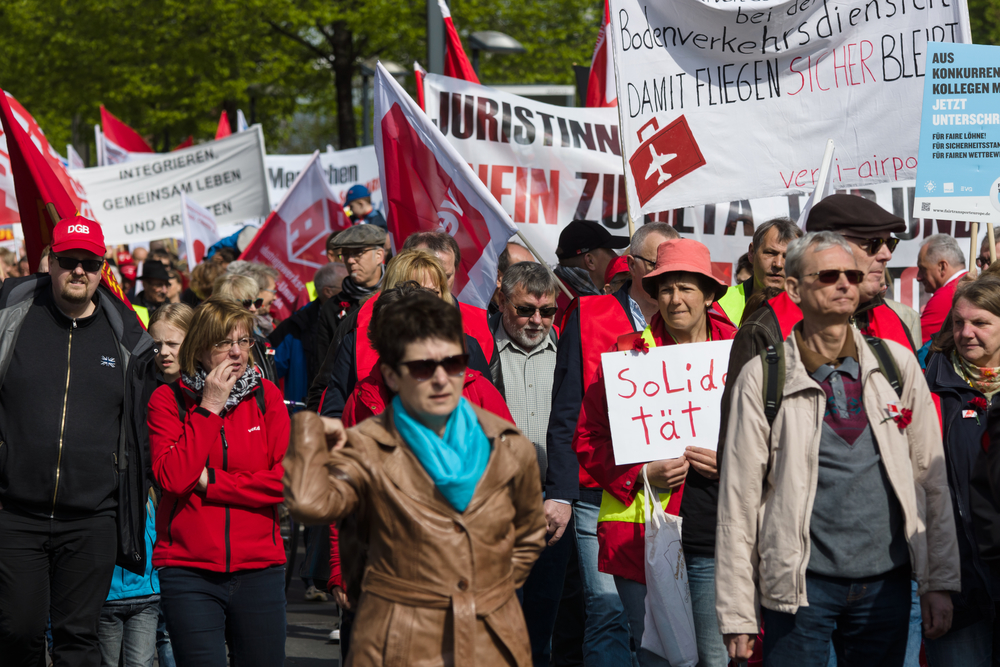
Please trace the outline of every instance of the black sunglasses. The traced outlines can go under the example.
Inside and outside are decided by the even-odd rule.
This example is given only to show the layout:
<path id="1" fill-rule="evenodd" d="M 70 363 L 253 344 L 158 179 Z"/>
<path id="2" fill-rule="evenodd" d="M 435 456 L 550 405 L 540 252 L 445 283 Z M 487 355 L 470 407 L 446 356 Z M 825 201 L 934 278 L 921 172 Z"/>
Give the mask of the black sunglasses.
<path id="1" fill-rule="evenodd" d="M 515 311 L 519 317 L 532 317 L 536 311 L 540 312 L 542 318 L 545 319 L 552 318 L 558 310 L 558 307 L 515 306 Z"/>
<path id="2" fill-rule="evenodd" d="M 869 255 L 876 255 L 884 243 L 890 252 L 894 251 L 901 239 L 893 237 L 888 239 L 876 238 L 868 238 L 845 235 L 846 238 L 852 238 L 865 242 L 860 244 Z"/>
<path id="3" fill-rule="evenodd" d="M 62 270 L 71 271 L 75 270 L 77 266 L 82 265 L 85 272 L 92 273 L 100 271 L 104 263 L 105 259 L 86 259 L 82 260 L 71 257 L 63 256 L 54 256 Z"/>
<path id="4" fill-rule="evenodd" d="M 259 298 L 255 300 L 242 300 L 243 307 L 249 309 L 252 305 L 257 309 L 261 309 L 263 302 L 263 298 Z"/>
<path id="5" fill-rule="evenodd" d="M 834 284 L 838 281 L 841 274 L 843 273 L 850 284 L 855 285 L 859 284 L 862 280 L 864 276 L 863 272 L 859 270 L 836 270 L 830 269 L 808 274 L 806 276 L 817 276 L 820 283 L 827 284 Z"/>
<path id="6" fill-rule="evenodd" d="M 411 376 L 418 381 L 425 381 L 433 376 L 438 366 L 443 367 L 447 375 L 452 376 L 456 376 L 464 374 L 468 366 L 469 354 L 459 354 L 439 360 L 432 359 L 428 359 L 400 362 L 400 366 L 406 366 Z"/>

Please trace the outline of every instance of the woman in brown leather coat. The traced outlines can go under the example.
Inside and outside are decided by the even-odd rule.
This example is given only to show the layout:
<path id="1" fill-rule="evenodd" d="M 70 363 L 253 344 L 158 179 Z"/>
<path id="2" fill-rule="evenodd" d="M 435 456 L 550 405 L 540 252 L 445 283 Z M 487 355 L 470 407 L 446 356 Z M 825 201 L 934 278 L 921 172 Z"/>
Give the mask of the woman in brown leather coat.
<path id="1" fill-rule="evenodd" d="M 475 407 L 461 396 L 467 358 L 459 312 L 439 299 L 422 295 L 385 309 L 375 342 L 383 378 L 396 396 L 385 412 L 344 433 L 339 422 L 308 413 L 296 415 L 291 443 L 284 462 L 286 502 L 294 517 L 306 523 L 329 523 L 356 511 L 369 550 L 347 665 L 507 665 L 531 666 L 531 656 L 526 627 L 514 590 L 523 584 L 544 543 L 545 525 L 536 456 L 533 445 L 508 422 Z"/>

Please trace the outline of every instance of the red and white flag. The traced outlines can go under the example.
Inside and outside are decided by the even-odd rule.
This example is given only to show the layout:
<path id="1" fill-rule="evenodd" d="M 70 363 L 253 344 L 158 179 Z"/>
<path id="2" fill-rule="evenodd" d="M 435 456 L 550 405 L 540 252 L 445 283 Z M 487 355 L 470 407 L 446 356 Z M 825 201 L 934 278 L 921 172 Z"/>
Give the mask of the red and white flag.
<path id="1" fill-rule="evenodd" d="M 201 262 L 207 249 L 216 243 L 221 239 L 217 227 L 215 217 L 211 212 L 181 192 L 181 212 L 185 238 L 185 246 L 189 267 Z"/>
<path id="2" fill-rule="evenodd" d="M 586 107 L 613 107 L 617 105 L 617 95 L 610 40 L 610 20 L 609 1 L 605 0 L 604 16 L 601 29 L 598 35 L 592 60 L 587 89 Z"/>
<path id="3" fill-rule="evenodd" d="M 221 113 L 215 137 L 216 140 L 232 135 L 232 132 L 228 118 L 227 112 L 224 109 Z"/>
<path id="4" fill-rule="evenodd" d="M 424 78 L 428 72 L 416 61 L 414 61 L 414 73 L 416 85 L 417 99 L 418 106 L 426 112 L 426 108 L 424 98 Z"/>
<path id="5" fill-rule="evenodd" d="M 99 145 L 98 150 L 102 158 L 101 165 L 124 163 L 130 160 L 129 153 L 154 153 L 153 149 L 146 142 L 135 130 L 117 118 L 101 104 L 101 131 L 98 137 Z"/>
<path id="6" fill-rule="evenodd" d="M 327 263 L 326 242 L 329 236 L 350 226 L 342 205 L 331 190 L 319 159 L 320 152 L 316 151 L 298 176 L 277 208 L 272 212 L 247 248 L 241 254 L 240 259 L 265 263 L 275 268 L 279 274 L 276 287 L 277 294 L 271 310 L 277 319 L 285 319 L 300 306 L 308 302 L 307 282 L 312 281 L 316 270 Z"/>
<path id="7" fill-rule="evenodd" d="M 444 0 L 438 0 L 438 4 L 443 17 L 446 34 L 446 49 L 444 67 L 444 75 L 476 83 L 480 83 L 478 78 L 465 52 L 451 16 L 450 9 Z"/>
<path id="8" fill-rule="evenodd" d="M 375 119 L 375 144 L 388 227 L 398 248 L 412 232 L 444 231 L 456 238 L 462 258 L 455 276 L 455 295 L 464 303 L 486 308 L 495 289 L 499 253 L 503 252 L 507 242 L 517 231 L 509 216 L 466 162 L 385 68 L 379 63 L 375 77 L 374 95 Z"/>

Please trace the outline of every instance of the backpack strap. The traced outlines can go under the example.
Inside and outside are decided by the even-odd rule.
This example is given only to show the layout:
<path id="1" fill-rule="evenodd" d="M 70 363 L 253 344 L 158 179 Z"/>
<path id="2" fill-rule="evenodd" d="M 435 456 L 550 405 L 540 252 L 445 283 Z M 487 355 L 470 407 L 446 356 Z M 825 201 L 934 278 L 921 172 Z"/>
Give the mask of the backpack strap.
<path id="1" fill-rule="evenodd" d="M 263 385 L 260 381 L 254 391 L 255 396 L 258 407 L 262 416 L 264 416 L 266 412 L 266 403 Z"/>
<path id="2" fill-rule="evenodd" d="M 888 381 L 896 393 L 897 397 L 901 397 L 903 391 L 903 387 L 900 374 L 895 361 L 882 339 L 872 336 L 865 335 L 865 339 L 868 345 L 875 355 L 878 361 L 879 368 L 883 375 Z"/>
<path id="3" fill-rule="evenodd" d="M 186 412 L 187 412 L 183 396 L 183 393 L 179 385 L 179 382 L 175 381 L 169 385 L 173 392 L 176 400 L 178 411 L 178 417 L 182 424 L 185 420 Z"/>
<path id="4" fill-rule="evenodd" d="M 761 353 L 763 373 L 763 380 L 762 384 L 764 412 L 770 428 L 772 426 L 780 405 L 785 377 L 785 365 L 783 343 L 776 345 L 769 346 Z"/>

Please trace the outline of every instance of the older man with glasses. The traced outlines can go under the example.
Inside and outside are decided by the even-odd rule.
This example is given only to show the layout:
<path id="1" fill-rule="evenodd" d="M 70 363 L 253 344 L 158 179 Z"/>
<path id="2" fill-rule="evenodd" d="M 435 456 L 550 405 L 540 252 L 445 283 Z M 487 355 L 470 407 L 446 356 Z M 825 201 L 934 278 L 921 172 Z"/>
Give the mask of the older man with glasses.
<path id="1" fill-rule="evenodd" d="M 5 281 L 0 296 L 0 330 L 4 331 L 0 354 L 0 422 L 3 432 L 0 456 L 0 660 L 4 665 L 34 667 L 45 662 L 45 630 L 51 621 L 54 664 L 97 665 L 101 660 L 97 631 L 101 609 L 108 594 L 116 562 L 132 572 L 143 574 L 146 562 L 144 524 L 146 495 L 146 405 L 155 386 L 154 343 L 127 305 L 101 284 L 105 247 L 99 223 L 76 216 L 59 222 L 53 230 L 49 276 L 38 274 Z"/>

